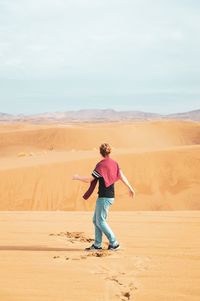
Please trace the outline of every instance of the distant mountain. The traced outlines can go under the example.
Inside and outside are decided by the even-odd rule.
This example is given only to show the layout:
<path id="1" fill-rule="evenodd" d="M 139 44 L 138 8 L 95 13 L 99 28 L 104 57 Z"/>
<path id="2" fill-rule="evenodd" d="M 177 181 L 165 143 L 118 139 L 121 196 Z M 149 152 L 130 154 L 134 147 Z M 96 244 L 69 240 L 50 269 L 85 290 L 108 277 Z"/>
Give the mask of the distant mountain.
<path id="1" fill-rule="evenodd" d="M 11 121 L 15 120 L 16 117 L 13 115 L 5 113 L 1 113 L 0 111 L 0 122 L 3 122 L 1 121 L 6 122 L 4 121 L 8 122 L 6 121 Z"/>
<path id="2" fill-rule="evenodd" d="M 4 113 L 0 113 L 0 122 L 9 122 L 13 121 L 18 122 L 50 123 L 57 122 L 61 123 L 70 122 L 102 122 L 125 121 L 150 120 L 163 119 L 178 119 L 185 120 L 200 121 L 200 110 L 196 110 L 187 112 L 172 114 L 164 115 L 153 113 L 137 111 L 116 111 L 112 109 L 91 109 L 89 110 L 68 111 L 64 112 L 48 112 L 40 114 L 28 115 L 18 114 L 20 115 L 13 115 Z"/>
<path id="3" fill-rule="evenodd" d="M 168 118 L 178 119 L 191 120 L 196 121 L 200 121 L 200 110 L 195 110 L 187 112 L 186 112 L 174 114 L 170 114 L 166 116 L 168 116 Z"/>

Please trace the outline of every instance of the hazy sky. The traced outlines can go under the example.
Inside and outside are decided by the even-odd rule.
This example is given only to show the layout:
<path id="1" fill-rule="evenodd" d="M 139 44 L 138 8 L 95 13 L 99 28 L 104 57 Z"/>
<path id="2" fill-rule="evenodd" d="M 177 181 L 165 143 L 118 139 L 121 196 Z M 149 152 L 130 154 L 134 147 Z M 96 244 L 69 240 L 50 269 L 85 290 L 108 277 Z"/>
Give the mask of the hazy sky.
<path id="1" fill-rule="evenodd" d="M 62 111 L 85 108 L 113 108 L 119 110 L 138 110 L 163 113 L 181 112 L 200 108 L 200 0 L 64 0 L 0 0 L 0 112 L 17 114 L 21 113 L 25 114 L 54 111 Z"/>

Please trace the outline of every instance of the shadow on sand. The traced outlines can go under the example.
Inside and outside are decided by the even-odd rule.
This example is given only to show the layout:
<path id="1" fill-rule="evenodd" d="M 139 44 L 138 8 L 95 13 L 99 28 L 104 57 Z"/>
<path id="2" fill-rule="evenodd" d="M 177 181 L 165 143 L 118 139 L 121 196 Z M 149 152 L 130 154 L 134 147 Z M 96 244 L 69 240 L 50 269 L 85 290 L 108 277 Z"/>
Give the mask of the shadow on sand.
<path id="1" fill-rule="evenodd" d="M 4 245 L 6 246 L 0 246 L 0 251 L 19 251 L 17 250 L 22 251 L 82 251 L 85 249 L 69 248 L 65 248 L 51 247 L 47 247 L 38 245 L 34 246 L 10 246 Z"/>

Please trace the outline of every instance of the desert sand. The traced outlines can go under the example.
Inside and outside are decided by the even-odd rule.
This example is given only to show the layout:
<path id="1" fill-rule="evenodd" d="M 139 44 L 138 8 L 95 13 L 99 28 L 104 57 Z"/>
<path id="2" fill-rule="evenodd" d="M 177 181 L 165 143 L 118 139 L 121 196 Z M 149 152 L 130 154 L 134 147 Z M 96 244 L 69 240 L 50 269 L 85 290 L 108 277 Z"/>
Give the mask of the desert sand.
<path id="1" fill-rule="evenodd" d="M 87 184 L 75 182 L 71 180 L 73 174 L 78 173 L 88 176 L 100 159 L 98 148 L 102 142 L 108 142 L 113 146 L 112 157 L 118 161 L 120 166 L 134 187 L 136 192 L 135 202 L 129 202 L 126 190 L 119 181 L 116 185 L 116 202 L 112 210 L 200 210 L 200 204 L 200 144 L 200 127 L 198 122 L 163 120 L 127 123 L 93 124 L 54 124 L 46 125 L 24 124 L 0 124 L 0 210 L 83 210 L 85 211 L 93 209 L 97 193 L 93 194 L 89 201 L 85 201 L 81 198 L 87 188 Z"/>
<path id="2" fill-rule="evenodd" d="M 110 224 L 116 233 L 122 248 L 116 251 L 87 252 L 83 249 L 91 244 L 93 237 L 92 212 L 56 212 L 46 211 L 40 212 L 36 211 L 0 212 L 0 301 L 64 301 L 68 300 L 91 301 L 125 301 L 129 300 L 142 301 L 199 301 L 200 295 L 200 242 L 199 238 L 200 224 L 200 211 L 157 211 L 152 212 L 130 211 L 116 212 L 111 209 L 108 219 Z M 106 241 L 104 237 L 104 247 L 106 247 Z"/>
<path id="3" fill-rule="evenodd" d="M 162 120 L 142 122 L 99 124 L 56 124 L 42 125 L 17 123 L 0 125 L 0 285 L 0 301 L 69 301 L 73 300 L 86 301 L 200 301 L 200 242 L 199 238 L 200 224 L 200 128 L 198 122 Z M 81 199 L 89 184 L 72 181 L 72 174 L 89 175 L 100 159 L 98 147 L 102 142 L 109 142 L 112 146 L 112 157 L 118 161 L 120 166 L 134 187 L 136 194 L 135 199 L 130 199 L 125 188 L 120 181 L 116 184 L 116 199 L 110 210 L 108 220 L 120 243 L 121 249 L 114 251 L 107 251 L 107 242 L 104 236 L 104 250 L 86 253 L 83 249 L 92 243 L 94 238 L 92 219 L 97 190 L 88 201 Z"/>

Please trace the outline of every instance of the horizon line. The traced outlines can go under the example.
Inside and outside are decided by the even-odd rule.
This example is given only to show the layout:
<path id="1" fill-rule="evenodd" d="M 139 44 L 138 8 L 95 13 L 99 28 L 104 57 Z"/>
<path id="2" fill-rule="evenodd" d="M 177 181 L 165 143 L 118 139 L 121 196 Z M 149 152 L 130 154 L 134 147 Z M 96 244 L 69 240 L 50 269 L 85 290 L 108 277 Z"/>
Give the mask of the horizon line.
<path id="1" fill-rule="evenodd" d="M 72 112 L 89 111 L 112 111 L 120 113 L 121 112 L 135 112 L 142 113 L 153 114 L 157 115 L 166 116 L 176 114 L 193 113 L 191 112 L 199 111 L 200 109 L 200 108 L 195 109 L 187 111 L 183 111 L 171 113 L 163 114 L 165 113 L 159 113 L 147 111 L 137 110 L 129 110 L 127 109 L 123 110 L 119 110 L 112 108 L 89 108 L 85 109 L 77 109 L 61 111 L 55 110 L 57 111 L 46 111 L 38 113 L 31 113 L 27 114 L 23 113 L 13 114 L 12 113 L 0 112 L 0 114 L 2 114 L 14 116 L 25 116 L 38 115 L 52 113 L 61 113 Z"/>

